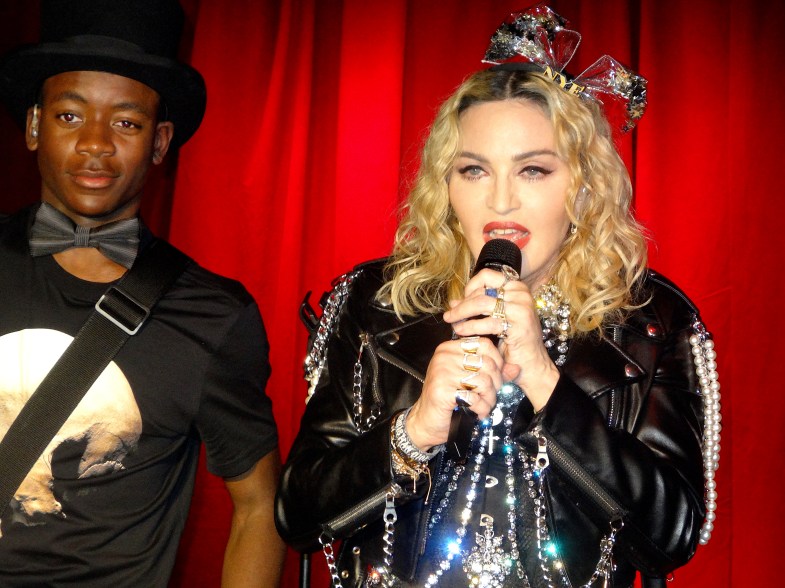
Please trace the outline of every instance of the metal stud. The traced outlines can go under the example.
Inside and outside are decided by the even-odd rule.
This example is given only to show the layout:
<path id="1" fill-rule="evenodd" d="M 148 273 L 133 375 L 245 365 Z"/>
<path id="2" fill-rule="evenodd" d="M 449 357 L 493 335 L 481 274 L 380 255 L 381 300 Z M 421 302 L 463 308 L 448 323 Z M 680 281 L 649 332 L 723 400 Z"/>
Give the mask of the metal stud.
<path id="1" fill-rule="evenodd" d="M 384 335 L 384 343 L 390 346 L 394 345 L 400 340 L 400 335 L 396 332 L 392 332 Z"/>
<path id="2" fill-rule="evenodd" d="M 624 369 L 626 376 L 631 378 L 639 376 L 641 372 L 639 368 L 635 365 L 631 363 L 626 364 Z"/>

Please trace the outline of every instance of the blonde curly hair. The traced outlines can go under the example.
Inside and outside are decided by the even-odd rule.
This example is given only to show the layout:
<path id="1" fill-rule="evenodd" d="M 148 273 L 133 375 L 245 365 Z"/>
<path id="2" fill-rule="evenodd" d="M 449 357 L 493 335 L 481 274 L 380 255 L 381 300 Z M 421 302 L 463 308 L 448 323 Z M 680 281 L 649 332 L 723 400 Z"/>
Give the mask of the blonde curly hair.
<path id="1" fill-rule="evenodd" d="M 541 74 L 533 71 L 492 69 L 474 73 L 441 106 L 422 151 L 420 168 L 414 185 L 404 205 L 392 255 L 386 268 L 389 279 L 379 293 L 380 297 L 389 297 L 398 316 L 445 311 L 449 299 L 460 298 L 474 262 L 448 196 L 448 177 L 459 151 L 459 125 L 461 114 L 474 104 L 502 100 L 526 100 L 539 105 L 552 122 L 558 154 L 568 167 L 571 179 L 566 200 L 566 213 L 577 230 L 566 237 L 557 260 L 552 278 L 571 304 L 573 335 L 596 331 L 609 322 L 621 320 L 623 313 L 634 307 L 635 293 L 645 270 L 647 256 L 646 243 L 642 229 L 631 214 L 632 190 L 629 175 L 614 145 L 609 126 L 598 104 L 568 93 Z"/>

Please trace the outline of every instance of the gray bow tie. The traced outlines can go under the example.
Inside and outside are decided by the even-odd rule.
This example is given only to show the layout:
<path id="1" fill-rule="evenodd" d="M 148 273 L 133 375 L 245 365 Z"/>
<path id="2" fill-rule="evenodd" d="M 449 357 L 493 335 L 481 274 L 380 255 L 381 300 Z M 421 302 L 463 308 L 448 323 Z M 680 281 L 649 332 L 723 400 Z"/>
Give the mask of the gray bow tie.
<path id="1" fill-rule="evenodd" d="M 138 251 L 140 227 L 138 218 L 120 220 L 93 228 L 89 228 L 77 225 L 68 217 L 47 203 L 42 203 L 38 210 L 33 224 L 29 243 L 31 254 L 35 256 L 51 255 L 75 247 L 94 247 L 111 260 L 127 268 L 132 266 Z"/>

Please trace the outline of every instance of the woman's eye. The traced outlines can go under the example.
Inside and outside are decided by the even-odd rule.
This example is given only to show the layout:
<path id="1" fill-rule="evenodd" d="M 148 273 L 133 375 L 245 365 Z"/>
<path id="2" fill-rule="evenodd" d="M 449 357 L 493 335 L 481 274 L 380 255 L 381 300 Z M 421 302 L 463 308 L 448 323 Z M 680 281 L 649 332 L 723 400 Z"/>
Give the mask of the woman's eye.
<path id="1" fill-rule="evenodd" d="M 468 179 L 476 179 L 480 177 L 484 174 L 484 170 L 480 166 L 474 165 L 468 165 L 463 167 L 458 170 L 460 174 Z"/>
<path id="2" fill-rule="evenodd" d="M 521 171 L 521 175 L 528 179 L 537 179 L 549 175 L 553 171 L 537 166 L 527 166 Z"/>

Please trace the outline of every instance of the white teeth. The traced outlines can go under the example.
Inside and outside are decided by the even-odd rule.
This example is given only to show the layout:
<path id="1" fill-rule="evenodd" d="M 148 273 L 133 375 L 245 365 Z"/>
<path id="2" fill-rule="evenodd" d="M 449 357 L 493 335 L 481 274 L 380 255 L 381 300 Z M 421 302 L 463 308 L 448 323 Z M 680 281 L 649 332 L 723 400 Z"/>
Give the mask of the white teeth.
<path id="1" fill-rule="evenodd" d="M 500 237 L 510 235 L 521 234 L 525 236 L 529 233 L 525 231 L 521 231 L 511 228 L 505 229 L 498 229 L 492 230 L 489 234 L 493 237 Z"/>

